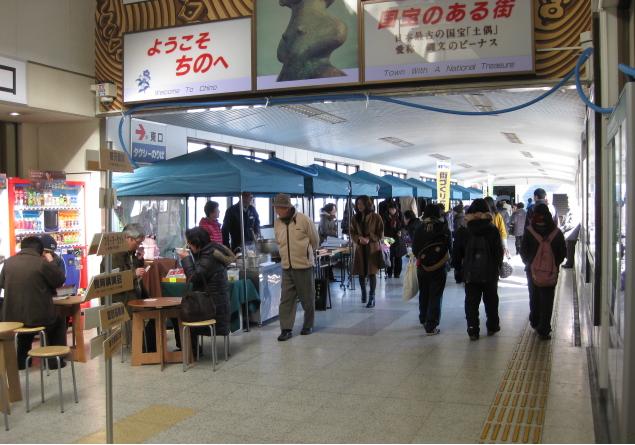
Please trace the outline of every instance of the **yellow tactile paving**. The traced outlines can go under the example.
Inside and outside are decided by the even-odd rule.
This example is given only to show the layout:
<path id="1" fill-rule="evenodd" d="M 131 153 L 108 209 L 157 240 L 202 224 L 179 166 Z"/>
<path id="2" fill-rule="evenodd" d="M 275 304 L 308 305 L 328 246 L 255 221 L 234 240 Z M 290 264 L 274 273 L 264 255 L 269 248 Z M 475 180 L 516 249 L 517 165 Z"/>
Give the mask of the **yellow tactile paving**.
<path id="1" fill-rule="evenodd" d="M 114 423 L 114 443 L 142 443 L 163 431 L 196 414 L 196 411 L 191 409 L 167 405 L 152 405 L 146 408 L 120 420 Z M 74 443 L 106 443 L 106 432 L 105 429 L 80 438 Z"/>
<path id="2" fill-rule="evenodd" d="M 545 410 L 549 387 L 551 369 L 552 341 L 545 342 L 538 339 L 532 328 L 527 325 L 512 355 L 492 403 L 482 430 L 480 438 L 480 443 L 540 443 L 545 417 Z M 557 313 L 555 310 L 552 325 L 554 329 L 557 321 Z M 553 307 L 557 307 L 556 301 Z"/>

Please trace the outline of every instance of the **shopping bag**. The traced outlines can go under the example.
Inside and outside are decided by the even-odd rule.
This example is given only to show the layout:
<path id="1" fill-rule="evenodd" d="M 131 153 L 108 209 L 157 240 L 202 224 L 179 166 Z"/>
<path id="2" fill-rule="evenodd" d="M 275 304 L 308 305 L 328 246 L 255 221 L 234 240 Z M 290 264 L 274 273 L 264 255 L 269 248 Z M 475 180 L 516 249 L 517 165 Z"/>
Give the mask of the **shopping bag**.
<path id="1" fill-rule="evenodd" d="M 414 255 L 410 255 L 409 258 L 404 279 L 403 292 L 402 297 L 403 301 L 407 301 L 413 298 L 417 294 L 419 290 L 419 286 L 418 282 L 417 273 L 416 261 Z"/>

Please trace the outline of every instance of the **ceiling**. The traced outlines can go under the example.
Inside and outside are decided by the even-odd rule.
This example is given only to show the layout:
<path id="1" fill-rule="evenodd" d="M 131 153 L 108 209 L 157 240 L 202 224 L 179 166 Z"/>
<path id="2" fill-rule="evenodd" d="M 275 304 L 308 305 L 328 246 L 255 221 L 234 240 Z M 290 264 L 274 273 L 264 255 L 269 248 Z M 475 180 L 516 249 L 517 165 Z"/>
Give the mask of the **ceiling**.
<path id="1" fill-rule="evenodd" d="M 60 112 L 48 110 L 44 110 L 30 107 L 26 105 L 13 104 L 6 102 L 0 102 L 0 122 L 31 123 L 50 123 L 76 121 L 90 119 L 85 116 L 81 116 Z M 9 114 L 15 112 L 21 113 L 19 116 L 13 116 Z"/>
<path id="2" fill-rule="evenodd" d="M 495 176 L 498 184 L 537 181 L 548 183 L 574 182 L 585 110 L 574 89 L 566 87 L 527 109 L 494 116 L 461 116 L 434 112 L 378 101 L 316 101 L 297 107 L 278 105 L 260 108 L 230 109 L 213 109 L 195 113 L 176 111 L 144 114 L 143 119 L 184 127 L 378 163 L 423 173 L 434 174 L 438 155 L 449 157 L 452 164 L 453 179 L 476 182 L 486 181 L 488 174 Z M 546 87 L 489 90 L 476 92 L 433 94 L 415 91 L 391 96 L 416 104 L 424 104 L 446 109 L 469 111 L 500 110 L 527 102 L 543 93 Z"/>

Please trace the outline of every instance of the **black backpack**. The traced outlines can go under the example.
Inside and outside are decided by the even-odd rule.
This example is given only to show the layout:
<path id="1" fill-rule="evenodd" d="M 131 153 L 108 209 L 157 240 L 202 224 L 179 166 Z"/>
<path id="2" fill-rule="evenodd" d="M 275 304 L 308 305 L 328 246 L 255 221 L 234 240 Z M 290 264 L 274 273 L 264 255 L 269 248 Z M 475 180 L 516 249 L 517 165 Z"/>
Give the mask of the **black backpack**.
<path id="1" fill-rule="evenodd" d="M 447 236 L 442 232 L 440 232 L 424 246 L 419 255 L 419 264 L 422 269 L 428 273 L 443 268 L 449 259 L 448 243 Z M 426 224 L 426 231 L 431 232 L 438 228 L 432 224 Z"/>
<path id="2" fill-rule="evenodd" d="M 490 256 L 490 249 L 485 236 L 479 236 L 470 234 L 465 251 L 462 268 L 463 281 L 467 283 L 482 283 L 490 281 L 489 276 L 491 259 Z"/>

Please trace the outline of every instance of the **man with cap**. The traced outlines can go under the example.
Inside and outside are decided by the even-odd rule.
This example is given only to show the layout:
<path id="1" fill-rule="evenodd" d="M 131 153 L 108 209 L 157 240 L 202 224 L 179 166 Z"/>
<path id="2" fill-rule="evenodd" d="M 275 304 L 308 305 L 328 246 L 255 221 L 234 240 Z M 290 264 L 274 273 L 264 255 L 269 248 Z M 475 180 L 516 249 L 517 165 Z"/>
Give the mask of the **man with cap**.
<path id="1" fill-rule="evenodd" d="M 314 251 L 319 245 L 319 236 L 314 223 L 305 215 L 297 211 L 291 203 L 289 195 L 283 194 L 277 194 L 273 201 L 273 206 L 278 217 L 274 223 L 275 238 L 279 245 L 279 250 L 282 262 L 282 286 L 279 310 L 281 333 L 277 340 L 282 341 L 289 340 L 292 336 L 298 299 L 299 298 L 304 311 L 304 323 L 300 335 L 308 335 L 312 333 L 315 309 L 314 278 L 313 270 L 314 264 Z"/>
<path id="2" fill-rule="evenodd" d="M 47 234 L 42 234 L 40 238 L 42 242 L 45 253 L 49 253 L 53 259 L 52 264 L 58 267 L 65 275 L 66 273 L 66 269 L 63 261 L 61 257 L 56 254 L 57 247 L 57 243 L 55 239 L 51 235 Z"/>

